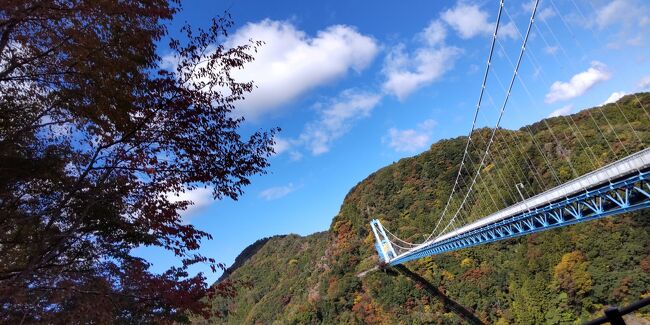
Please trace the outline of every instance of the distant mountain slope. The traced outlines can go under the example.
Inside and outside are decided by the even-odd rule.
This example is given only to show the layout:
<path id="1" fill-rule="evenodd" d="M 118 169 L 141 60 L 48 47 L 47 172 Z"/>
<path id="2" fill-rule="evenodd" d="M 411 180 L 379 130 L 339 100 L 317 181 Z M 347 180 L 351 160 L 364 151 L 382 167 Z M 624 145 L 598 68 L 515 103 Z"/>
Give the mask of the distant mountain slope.
<path id="1" fill-rule="evenodd" d="M 240 267 L 253 256 L 271 239 L 279 239 L 287 236 L 285 235 L 279 235 L 277 236 L 267 237 L 258 240 L 244 249 L 236 258 L 232 265 L 226 269 L 216 282 L 222 281 L 229 276 L 236 270 Z"/>
<path id="2" fill-rule="evenodd" d="M 265 324 L 274 319 L 275 315 L 279 315 L 285 312 L 287 305 L 294 305 L 298 302 L 307 300 L 310 290 L 317 283 L 309 282 L 310 278 L 317 277 L 311 273 L 323 262 L 322 258 L 330 238 L 326 231 L 305 237 L 296 235 L 276 236 L 259 241 L 247 248 L 252 255 L 246 254 L 247 259 L 240 255 L 237 259 L 241 262 L 238 268 L 229 268 L 229 274 L 226 278 L 237 282 L 239 288 L 236 301 L 217 300 L 213 304 L 215 308 L 227 315 L 228 323 L 236 324 L 261 322 Z"/>
<path id="3" fill-rule="evenodd" d="M 234 324 L 426 324 L 459 324 L 465 322 L 456 313 L 460 310 L 474 313 L 473 317 L 486 323 L 509 324 L 560 324 L 593 318 L 608 304 L 623 305 L 650 294 L 650 210 L 609 218 L 418 260 L 405 265 L 429 283 L 426 291 L 405 276 L 394 272 L 371 272 L 361 279 L 355 275 L 374 266 L 377 260 L 368 223 L 371 218 L 378 218 L 391 230 L 409 240 L 418 241 L 440 214 L 453 183 L 467 137 L 439 141 L 423 154 L 401 160 L 374 173 L 351 189 L 328 231 L 304 237 L 292 235 L 268 239 L 241 265 L 232 271 L 228 278 L 239 283 L 238 295 L 231 300 L 216 299 L 212 305 L 227 316 L 214 322 Z M 477 218 L 493 211 L 496 207 L 488 201 L 473 198 L 492 196 L 502 198 L 507 205 L 517 199 L 510 186 L 490 186 L 495 182 L 508 184 L 524 176 L 532 185 L 525 190 L 531 195 L 607 162 L 643 148 L 642 143 L 650 144 L 650 118 L 641 107 L 650 110 L 650 93 L 622 97 L 618 103 L 579 112 L 570 119 L 563 117 L 550 118 L 515 131 L 500 129 L 494 147 L 498 157 L 491 157 L 481 174 L 486 183 L 479 182 L 475 189 L 476 194 L 468 204 L 470 218 Z M 481 139 L 486 139 L 489 129 L 476 130 L 478 142 L 470 154 L 475 161 L 481 151 Z M 427 292 L 435 292 L 444 298 L 430 296 Z M 546 159 L 552 163 L 553 169 L 547 168 Z M 449 307 L 450 298 L 457 308 Z"/>

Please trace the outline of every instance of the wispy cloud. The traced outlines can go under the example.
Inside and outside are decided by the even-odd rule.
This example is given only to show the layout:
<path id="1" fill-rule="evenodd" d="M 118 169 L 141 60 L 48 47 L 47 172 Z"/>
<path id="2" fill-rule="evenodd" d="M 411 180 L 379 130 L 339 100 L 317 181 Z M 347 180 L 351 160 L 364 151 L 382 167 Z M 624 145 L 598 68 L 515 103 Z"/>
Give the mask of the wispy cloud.
<path id="1" fill-rule="evenodd" d="M 388 134 L 383 140 L 388 146 L 397 152 L 414 152 L 425 148 L 432 143 L 432 132 L 437 122 L 431 119 L 428 119 L 419 124 L 416 128 L 402 130 L 395 128 L 391 128 L 388 130 Z"/>
<path id="2" fill-rule="evenodd" d="M 456 59 L 461 51 L 457 47 L 421 48 L 417 49 L 414 53 L 406 53 L 404 45 L 399 45 L 392 50 L 385 60 L 383 71 L 386 77 L 383 87 L 385 91 L 396 96 L 402 101 L 416 90 L 441 78 L 445 72 L 451 70 Z"/>
<path id="3" fill-rule="evenodd" d="M 650 6 L 647 0 L 615 0 L 606 2 L 602 6 L 595 8 L 595 15 L 587 17 L 581 23 L 582 26 L 595 27 L 602 30 L 610 28 L 617 33 L 610 33 L 611 35 L 607 47 L 613 49 L 619 49 L 628 46 L 644 46 L 650 20 Z"/>
<path id="4" fill-rule="evenodd" d="M 550 7 L 546 7 L 541 9 L 537 17 L 541 20 L 544 21 L 556 16 L 556 12 Z"/>
<path id="5" fill-rule="evenodd" d="M 283 138 L 276 136 L 274 139 L 275 145 L 274 143 L 273 148 L 274 150 L 276 155 L 279 155 L 288 150 L 289 150 L 290 146 L 290 142 L 287 140 Z"/>
<path id="6" fill-rule="evenodd" d="M 447 31 L 443 23 L 438 20 L 433 20 L 419 35 L 420 39 L 424 41 L 427 45 L 432 46 L 443 44 L 447 35 Z"/>
<path id="7" fill-rule="evenodd" d="M 399 43 L 390 50 L 384 61 L 383 72 L 386 78 L 383 84 L 383 90 L 387 93 L 394 95 L 399 99 L 403 100 L 420 88 L 440 79 L 447 72 L 453 68 L 455 62 L 463 51 L 458 47 L 446 45 L 447 29 L 449 27 L 457 32 L 460 38 L 467 39 L 477 36 L 487 36 L 492 35 L 494 28 L 494 22 L 490 22 L 488 13 L 480 8 L 480 6 L 459 1 L 456 6 L 441 13 L 440 17 L 431 21 L 429 25 L 420 32 L 417 38 L 422 44 L 410 51 L 404 43 Z M 500 29 L 500 36 L 514 38 L 520 37 L 514 22 L 503 23 Z"/>
<path id="8" fill-rule="evenodd" d="M 590 68 L 573 76 L 568 82 L 557 81 L 552 84 L 549 91 L 545 97 L 545 103 L 552 103 L 563 100 L 571 99 L 580 96 L 595 85 L 600 82 L 608 80 L 611 76 L 606 65 L 597 61 L 593 61 Z"/>
<path id="9" fill-rule="evenodd" d="M 452 27 L 459 35 L 462 39 L 468 39 L 479 35 L 488 36 L 493 34 L 495 22 L 488 22 L 488 13 L 475 4 L 470 4 L 459 1 L 456 6 L 441 13 L 441 19 Z M 501 35 L 513 38 L 518 36 L 514 23 L 510 22 L 503 25 L 501 31 Z"/>
<path id="10" fill-rule="evenodd" d="M 403 100 L 419 88 L 436 81 L 452 68 L 455 60 L 462 51 L 458 48 L 445 45 L 447 31 L 443 23 L 439 20 L 434 20 L 417 35 L 421 45 L 411 52 L 407 51 L 405 44 L 401 43 L 391 49 L 385 59 L 382 71 L 386 78 L 383 84 L 384 91 Z"/>
<path id="11" fill-rule="evenodd" d="M 561 116 L 570 114 L 572 111 L 574 106 L 571 104 L 567 105 L 566 105 L 553 111 L 548 115 L 549 118 Z"/>
<path id="12" fill-rule="evenodd" d="M 167 195 L 169 202 L 190 201 L 194 204 L 187 207 L 187 209 L 181 212 L 181 215 L 185 221 L 189 221 L 193 217 L 197 215 L 197 213 L 210 204 L 215 201 L 212 195 L 212 189 L 208 188 L 199 188 L 183 192 L 176 195 L 170 193 Z"/>
<path id="13" fill-rule="evenodd" d="M 637 84 L 637 87 L 641 90 L 650 90 L 650 75 L 642 77 Z"/>
<path id="14" fill-rule="evenodd" d="M 542 7 L 537 9 L 536 19 L 542 20 L 543 21 L 551 18 L 555 16 L 556 16 L 556 14 L 554 10 L 550 7 Z M 531 14 L 534 7 L 536 0 L 532 0 L 527 2 L 522 2 L 521 6 L 524 12 L 524 13 Z"/>
<path id="15" fill-rule="evenodd" d="M 276 139 L 276 154 L 281 154 L 284 152 L 289 152 L 289 156 L 292 161 L 302 160 L 303 155 L 300 150 L 308 150 L 312 155 L 317 156 L 326 153 L 331 149 L 333 142 L 344 135 L 352 128 L 356 121 L 370 116 L 371 112 L 380 102 L 383 96 L 378 93 L 363 91 L 356 89 L 348 89 L 341 92 L 338 96 L 327 101 L 318 103 L 314 105 L 318 112 L 318 117 L 312 121 L 307 123 L 301 133 L 295 138 L 286 138 Z"/>
<path id="16" fill-rule="evenodd" d="M 268 188 L 260 192 L 260 197 L 268 201 L 282 198 L 293 192 L 297 189 L 292 183 L 287 184 L 289 185 Z"/>
<path id="17" fill-rule="evenodd" d="M 517 29 L 516 25 L 511 21 L 504 25 L 500 27 L 499 34 L 499 35 L 503 37 L 503 36 L 508 37 L 513 39 L 518 37 L 519 35 L 520 37 L 520 33 Z"/>
<path id="18" fill-rule="evenodd" d="M 332 142 L 348 132 L 354 122 L 359 119 L 369 116 L 371 112 L 381 100 L 382 96 L 379 94 L 351 89 L 342 92 L 339 96 L 328 103 L 318 105 L 321 109 L 317 120 L 307 124 L 304 130 L 295 142 L 308 148 L 313 155 L 319 155 L 329 151 Z"/>
<path id="19" fill-rule="evenodd" d="M 620 21 L 622 17 L 627 17 L 629 13 L 633 13 L 635 9 L 628 0 L 615 0 L 610 2 L 606 5 L 596 10 L 596 18 L 594 21 L 598 27 L 603 28 Z"/>
<path id="20" fill-rule="evenodd" d="M 494 27 L 488 22 L 488 16 L 487 12 L 481 10 L 478 5 L 462 3 L 460 1 L 454 8 L 444 11 L 441 16 L 441 19 L 451 26 L 459 35 L 462 39 L 468 39 L 478 35 L 489 35 Z"/>
<path id="21" fill-rule="evenodd" d="M 301 160 L 303 156 L 302 153 L 296 150 L 292 150 L 289 154 L 291 160 L 293 161 L 297 161 Z"/>
<path id="22" fill-rule="evenodd" d="M 601 106 L 604 105 L 616 102 L 628 93 L 621 91 L 618 92 L 613 92 L 604 102 L 600 104 Z"/>
<path id="23" fill-rule="evenodd" d="M 555 55 L 559 49 L 559 47 L 557 46 L 547 46 L 544 48 L 544 52 L 550 55 Z"/>

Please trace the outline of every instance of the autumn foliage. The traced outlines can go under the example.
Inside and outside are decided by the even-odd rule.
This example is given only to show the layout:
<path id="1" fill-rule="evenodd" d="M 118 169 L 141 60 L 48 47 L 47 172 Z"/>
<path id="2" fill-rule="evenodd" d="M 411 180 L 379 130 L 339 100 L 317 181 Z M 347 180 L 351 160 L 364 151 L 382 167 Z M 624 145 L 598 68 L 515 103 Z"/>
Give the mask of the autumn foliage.
<path id="1" fill-rule="evenodd" d="M 271 239 L 255 247 L 255 253 L 244 252 L 246 263 L 227 275 L 227 279 L 255 283 L 250 287 L 239 286 L 234 298 L 216 297 L 213 306 L 227 316 L 217 323 L 232 324 L 461 324 L 474 323 L 497 324 L 564 324 L 581 323 L 599 317 L 608 306 L 624 306 L 650 295 L 650 210 L 643 210 L 423 258 L 406 263 L 407 269 L 385 267 L 376 269 L 378 258 L 369 222 L 377 217 L 392 232 L 411 242 L 422 241 L 442 211 L 454 181 L 467 138 L 440 140 L 420 155 L 400 160 L 373 173 L 350 190 L 327 232 L 301 237 L 294 235 Z M 561 156 L 568 154 L 579 173 L 587 173 L 592 166 L 587 149 L 606 162 L 615 159 L 605 141 L 616 143 L 614 128 L 630 150 L 639 150 L 643 148 L 630 127 L 631 122 L 644 143 L 650 143 L 650 119 L 642 110 L 650 106 L 650 92 L 624 96 L 617 103 L 582 111 L 572 116 L 576 123 L 570 128 L 562 116 L 531 124 L 536 142 L 551 145 L 550 160 L 559 169 L 567 160 Z M 527 162 L 515 147 L 511 153 L 500 152 L 511 164 L 497 163 L 483 174 L 500 173 L 508 184 L 515 184 L 516 175 L 535 175 L 535 170 L 548 165 L 523 129 L 519 130 L 500 130 L 498 147 L 502 148 L 518 136 L 529 157 Z M 468 205 L 477 216 L 491 213 L 489 207 L 482 204 L 490 194 L 509 198 L 513 187 L 485 186 L 479 181 L 473 192 L 484 200 L 477 200 Z M 579 145 L 574 135 L 577 126 L 589 147 Z M 472 138 L 478 142 L 487 135 L 483 128 Z M 552 185 L 553 174 L 544 173 L 542 181 Z M 636 316 L 648 318 L 647 311 Z M 593 121 L 606 132 L 601 134 Z M 558 137 L 558 145 L 551 132 Z M 625 112 L 629 122 L 621 115 Z"/>
<path id="2" fill-rule="evenodd" d="M 555 266 L 554 271 L 554 285 L 562 289 L 567 292 L 570 298 L 581 297 L 587 294 L 591 288 L 592 284 L 592 280 L 590 275 L 587 270 L 587 264 L 584 257 L 580 252 L 575 251 L 563 255 L 560 263 Z"/>
<path id="3" fill-rule="evenodd" d="M 194 253 L 209 234 L 183 222 L 179 214 L 193 202 L 173 200 L 177 194 L 204 186 L 213 189 L 213 197 L 237 199 L 252 175 L 263 173 L 272 150 L 274 130 L 255 132 L 244 138 L 238 133 L 242 120 L 233 114 L 234 104 L 253 88 L 252 81 L 238 82 L 229 73 L 250 61 L 258 42 L 227 49 L 222 45 L 233 22 L 227 17 L 215 18 L 206 30 L 183 27 L 185 38 L 168 40 L 174 67 L 164 69 L 157 45 L 167 41 L 165 24 L 180 8 L 176 1 L 159 0 L 133 1 L 37 0 L 33 1 L 0 1 L 0 322 L 121 323 L 167 323 L 186 320 L 188 312 L 206 314 L 204 296 L 231 293 L 223 286 L 208 288 L 202 274 L 188 276 L 187 267 L 196 263 L 209 263 L 213 269 L 220 266 L 213 259 Z M 132 249 L 142 246 L 157 246 L 172 251 L 182 263 L 162 274 L 151 274 L 148 262 L 132 255 Z"/>

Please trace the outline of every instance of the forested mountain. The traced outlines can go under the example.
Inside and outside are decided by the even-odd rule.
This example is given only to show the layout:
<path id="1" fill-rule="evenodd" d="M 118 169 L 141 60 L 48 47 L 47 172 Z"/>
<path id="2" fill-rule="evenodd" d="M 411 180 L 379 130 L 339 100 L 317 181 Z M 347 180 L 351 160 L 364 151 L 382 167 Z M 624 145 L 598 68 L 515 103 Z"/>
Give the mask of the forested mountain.
<path id="1" fill-rule="evenodd" d="M 328 231 L 304 237 L 294 235 L 272 238 L 257 245 L 224 280 L 233 281 L 239 290 L 233 299 L 215 299 L 211 305 L 225 316 L 213 322 L 235 324 L 316 324 L 320 323 L 367 324 L 459 324 L 469 321 L 502 324 L 557 324 L 578 322 L 597 317 L 607 305 L 623 305 L 650 295 L 650 210 L 626 214 L 430 257 L 407 263 L 408 270 L 389 270 L 370 272 L 362 278 L 356 275 L 377 265 L 377 254 L 373 246 L 374 240 L 368 222 L 374 218 L 380 219 L 384 225 L 407 240 L 420 241 L 440 214 L 453 184 L 467 138 L 459 137 L 434 143 L 429 150 L 417 156 L 403 159 L 374 173 L 350 190 Z M 624 97 L 617 103 L 582 111 L 571 116 L 550 118 L 517 130 L 499 130 L 491 157 L 481 172 L 482 180 L 476 187 L 477 197 L 501 197 L 507 205 L 517 199 L 512 186 L 498 186 L 499 180 L 509 185 L 524 177 L 529 184 L 524 195 L 529 196 L 588 171 L 641 149 L 650 142 L 650 92 Z M 478 217 L 494 211 L 497 206 L 486 200 L 470 201 L 470 216 Z M 478 140 L 470 155 L 475 162 L 482 149 Z M 476 139 L 486 139 L 490 130 L 476 130 Z M 409 272 L 419 275 L 423 281 L 415 282 Z"/>

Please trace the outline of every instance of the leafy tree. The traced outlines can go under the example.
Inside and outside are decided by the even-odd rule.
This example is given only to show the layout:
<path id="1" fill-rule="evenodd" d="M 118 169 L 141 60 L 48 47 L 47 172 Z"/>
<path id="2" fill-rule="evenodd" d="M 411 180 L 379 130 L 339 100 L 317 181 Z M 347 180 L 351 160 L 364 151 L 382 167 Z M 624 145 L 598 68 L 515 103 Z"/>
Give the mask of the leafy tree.
<path id="1" fill-rule="evenodd" d="M 553 285 L 567 292 L 570 298 L 574 299 L 586 295 L 591 290 L 592 282 L 591 276 L 587 271 L 587 264 L 582 253 L 578 251 L 574 251 L 563 255 L 560 263 L 555 266 L 554 271 L 554 281 Z"/>
<path id="2" fill-rule="evenodd" d="M 255 42 L 227 49 L 223 44 L 233 23 L 228 16 L 214 19 L 209 29 L 182 28 L 187 38 L 170 41 L 170 48 L 177 63 L 175 69 L 165 69 L 155 49 L 166 33 L 165 24 L 180 8 L 176 0 L 123 1 L 37 0 L 0 2 L 0 252 L 0 320 L 10 323 L 31 322 L 94 323 L 167 323 L 186 320 L 187 312 L 206 313 L 205 295 L 209 293 L 229 294 L 228 287 L 207 288 L 203 275 L 187 276 L 187 266 L 205 261 L 214 269 L 219 266 L 213 259 L 194 253 L 202 241 L 211 235 L 183 222 L 179 213 L 193 202 L 173 200 L 178 194 L 204 186 L 212 188 L 214 197 L 237 199 L 252 175 L 264 173 L 276 130 L 258 131 L 244 138 L 238 133 L 243 119 L 233 117 L 234 104 L 252 90 L 252 82 L 236 82 L 229 73 L 254 59 L 250 53 L 260 44 Z M 144 245 L 170 249 L 183 263 L 158 276 L 148 271 L 149 263 L 130 254 L 132 249 Z"/>

